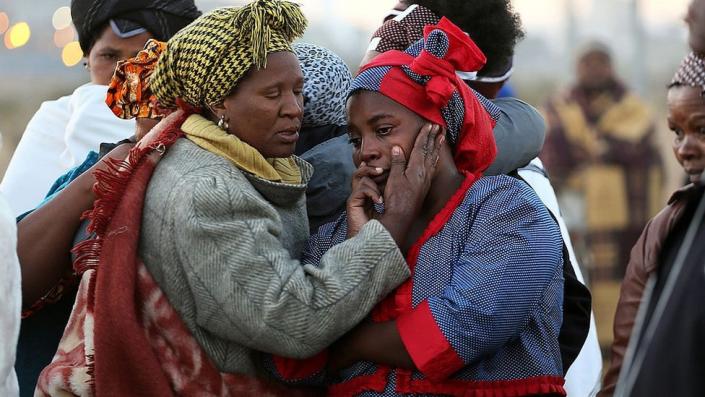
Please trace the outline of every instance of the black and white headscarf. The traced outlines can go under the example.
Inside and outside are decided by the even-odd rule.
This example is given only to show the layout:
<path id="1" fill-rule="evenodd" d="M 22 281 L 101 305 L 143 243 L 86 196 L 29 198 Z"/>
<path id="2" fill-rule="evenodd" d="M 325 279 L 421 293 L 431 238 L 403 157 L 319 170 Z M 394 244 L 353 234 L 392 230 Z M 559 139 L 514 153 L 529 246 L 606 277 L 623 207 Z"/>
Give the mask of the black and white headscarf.
<path id="1" fill-rule="evenodd" d="M 690 52 L 683 60 L 678 70 L 673 78 L 669 87 L 680 86 L 701 87 L 705 96 L 705 58 L 701 55 L 696 54 L 695 52 Z"/>
<path id="2" fill-rule="evenodd" d="M 304 100 L 304 118 L 302 124 L 303 128 L 317 127 L 329 125 L 343 126 L 347 124 L 346 119 L 346 103 L 352 80 L 352 75 L 344 61 L 332 51 L 323 47 L 307 43 L 296 43 L 293 48 L 299 60 L 305 79 L 303 92 Z"/>

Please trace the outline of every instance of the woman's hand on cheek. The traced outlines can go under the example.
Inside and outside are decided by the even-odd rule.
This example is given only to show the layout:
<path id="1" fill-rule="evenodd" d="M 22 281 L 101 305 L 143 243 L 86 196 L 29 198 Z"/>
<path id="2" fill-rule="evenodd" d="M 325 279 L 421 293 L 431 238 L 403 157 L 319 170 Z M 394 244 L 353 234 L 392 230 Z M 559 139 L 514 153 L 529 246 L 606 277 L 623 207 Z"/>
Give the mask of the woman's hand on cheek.
<path id="1" fill-rule="evenodd" d="M 440 154 L 440 148 L 444 140 L 441 127 L 433 124 L 426 124 L 421 130 L 416 139 L 407 163 L 402 148 L 398 146 L 393 147 L 390 174 L 386 184 L 384 195 L 385 211 L 379 218 L 380 222 L 388 229 L 397 243 L 401 248 L 409 228 L 420 212 L 431 185 Z"/>
<path id="2" fill-rule="evenodd" d="M 353 175 L 352 182 L 352 191 L 347 203 L 348 238 L 354 237 L 360 230 L 371 218 L 374 203 L 382 203 L 383 199 L 376 184 L 370 178 L 382 173 L 383 169 L 367 166 L 363 161 Z"/>

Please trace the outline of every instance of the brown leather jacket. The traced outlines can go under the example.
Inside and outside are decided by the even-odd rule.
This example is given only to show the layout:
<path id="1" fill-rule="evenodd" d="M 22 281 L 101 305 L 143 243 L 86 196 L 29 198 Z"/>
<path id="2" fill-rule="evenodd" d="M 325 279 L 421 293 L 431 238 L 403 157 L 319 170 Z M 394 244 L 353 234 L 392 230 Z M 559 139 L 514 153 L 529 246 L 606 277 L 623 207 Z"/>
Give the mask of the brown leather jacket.
<path id="1" fill-rule="evenodd" d="M 648 222 L 636 244 L 632 249 L 629 261 L 621 287 L 620 296 L 614 320 L 614 339 L 611 351 L 611 363 L 603 382 L 603 387 L 597 397 L 605 397 L 613 395 L 636 316 L 646 284 L 651 274 L 655 272 L 659 265 L 658 261 L 662 248 L 667 236 L 681 216 L 686 206 L 696 190 L 695 185 L 691 184 L 675 192 L 669 200 L 667 206 Z"/>

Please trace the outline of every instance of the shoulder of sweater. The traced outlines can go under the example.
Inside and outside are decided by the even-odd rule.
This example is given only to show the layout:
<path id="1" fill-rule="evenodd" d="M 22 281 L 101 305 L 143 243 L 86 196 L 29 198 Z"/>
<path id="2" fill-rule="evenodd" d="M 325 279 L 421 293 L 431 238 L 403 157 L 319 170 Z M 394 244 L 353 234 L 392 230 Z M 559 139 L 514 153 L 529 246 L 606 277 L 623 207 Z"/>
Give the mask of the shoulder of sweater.
<path id="1" fill-rule="evenodd" d="M 155 176 L 158 172 L 160 177 L 165 177 L 171 180 L 176 179 L 193 181 L 199 179 L 218 179 L 247 181 L 243 173 L 228 160 L 218 155 L 201 148 L 186 138 L 178 139 L 168 150 L 166 154 L 159 163 L 155 172 Z"/>
<path id="2" fill-rule="evenodd" d="M 185 205 L 191 205 L 183 201 L 184 195 L 188 195 L 200 205 L 221 205 L 225 202 L 241 201 L 245 199 L 249 202 L 265 202 L 242 172 L 225 158 L 204 150 L 185 138 L 177 140 L 168 150 L 157 166 L 150 181 L 149 193 L 153 196 L 157 196 L 178 206 Z M 223 206 L 224 210 L 231 206 Z"/>

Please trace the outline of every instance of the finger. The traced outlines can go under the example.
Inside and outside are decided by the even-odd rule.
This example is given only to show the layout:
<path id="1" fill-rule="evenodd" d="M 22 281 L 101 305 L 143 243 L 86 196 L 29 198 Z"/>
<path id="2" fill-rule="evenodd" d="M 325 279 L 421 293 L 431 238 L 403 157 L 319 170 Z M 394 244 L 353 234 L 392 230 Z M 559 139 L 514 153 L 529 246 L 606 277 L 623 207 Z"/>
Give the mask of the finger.
<path id="1" fill-rule="evenodd" d="M 430 157 L 429 156 L 432 152 L 435 146 L 436 142 L 436 138 L 439 132 L 440 128 L 440 126 L 436 124 L 434 124 L 429 132 L 426 143 L 425 147 L 425 151 L 426 157 Z"/>
<path id="2" fill-rule="evenodd" d="M 373 199 L 375 202 L 380 204 L 384 202 L 383 198 L 378 187 L 376 183 L 369 178 L 365 178 L 361 180 L 360 187 L 370 191 L 373 192 L 373 193 L 375 197 Z"/>
<path id="3" fill-rule="evenodd" d="M 409 162 L 408 167 L 411 168 L 423 167 L 423 163 L 426 156 L 427 150 L 426 144 L 430 133 L 433 128 L 433 124 L 428 123 L 422 127 L 419 133 L 416 138 L 415 142 L 409 157 Z"/>
<path id="4" fill-rule="evenodd" d="M 430 153 L 427 159 L 430 165 L 435 169 L 439 159 L 440 155 L 440 151 L 445 141 L 445 128 L 439 127 L 433 141 L 433 145 Z"/>
<path id="5" fill-rule="evenodd" d="M 439 125 L 434 124 L 429 134 L 428 143 L 426 147 L 425 156 L 426 164 L 433 164 L 434 160 L 434 153 L 436 149 L 437 145 L 437 138 L 441 129 Z"/>
<path id="6" fill-rule="evenodd" d="M 406 159 L 404 155 L 403 149 L 399 146 L 393 146 L 391 153 L 391 163 L 389 177 L 392 180 L 404 174 L 406 167 Z"/>
<path id="7" fill-rule="evenodd" d="M 358 179 L 366 177 L 371 177 L 376 176 L 382 174 L 384 170 L 382 168 L 369 166 L 363 162 L 354 173 L 352 177 Z"/>
<path id="8" fill-rule="evenodd" d="M 370 200 L 374 203 L 382 204 L 383 203 L 383 199 L 382 197 L 376 188 L 368 187 L 370 186 L 366 186 L 362 189 L 361 190 L 362 194 L 364 194 L 366 198 Z"/>
<path id="9" fill-rule="evenodd" d="M 354 207 L 365 207 L 374 203 L 383 203 L 383 200 L 377 189 L 366 185 L 361 185 L 356 191 L 352 193 L 349 199 L 349 206 Z"/>

